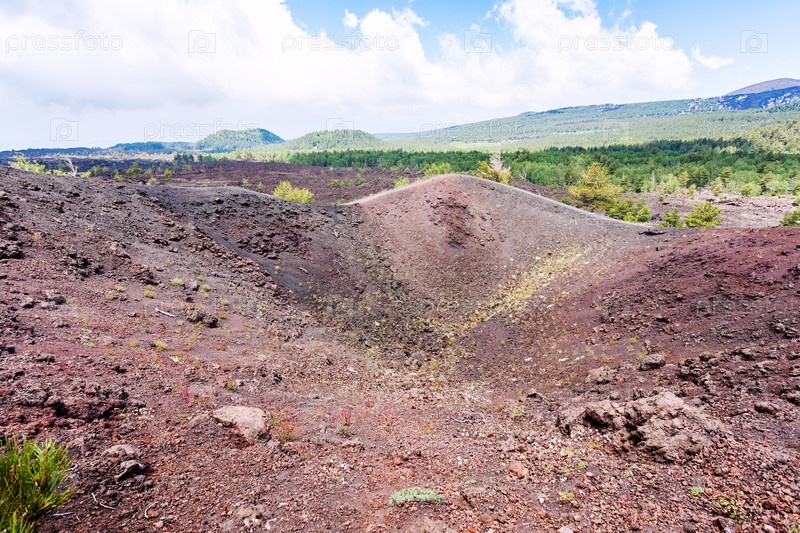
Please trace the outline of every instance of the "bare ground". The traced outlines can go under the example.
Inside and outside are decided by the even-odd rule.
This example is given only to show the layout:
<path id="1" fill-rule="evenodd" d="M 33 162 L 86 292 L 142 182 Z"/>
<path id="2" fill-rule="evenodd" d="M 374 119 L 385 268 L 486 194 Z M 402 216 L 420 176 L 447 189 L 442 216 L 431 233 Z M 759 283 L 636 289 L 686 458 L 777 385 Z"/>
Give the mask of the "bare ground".
<path id="1" fill-rule="evenodd" d="M 0 329 L 0 433 L 54 438 L 69 445 L 76 466 L 69 479 L 79 491 L 66 507 L 43 522 L 41 531 L 433 531 L 793 531 L 800 523 L 798 475 L 800 362 L 797 285 L 800 274 L 800 231 L 793 229 L 734 229 L 658 232 L 593 216 L 513 189 L 466 177 L 448 176 L 347 205 L 299 206 L 250 190 L 179 178 L 168 186 L 148 187 L 105 179 L 77 180 L 0 170 Z M 256 407 L 255 433 L 216 422 L 215 411 L 226 406 Z M 412 485 L 435 490 L 445 502 L 389 505 L 391 495 Z M 313 178 L 281 168 L 301 187 Z"/>

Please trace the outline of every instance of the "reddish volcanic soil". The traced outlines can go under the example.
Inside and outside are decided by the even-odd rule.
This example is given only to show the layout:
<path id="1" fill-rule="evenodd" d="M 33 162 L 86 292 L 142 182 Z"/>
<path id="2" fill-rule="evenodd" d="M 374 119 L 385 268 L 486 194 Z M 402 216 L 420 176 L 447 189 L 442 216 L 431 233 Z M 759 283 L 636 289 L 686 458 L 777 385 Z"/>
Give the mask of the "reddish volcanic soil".
<path id="1" fill-rule="evenodd" d="M 252 182 L 264 181 L 266 191 L 283 178 L 318 192 L 316 205 L 298 205 L 225 183 L 240 183 L 242 177 L 211 166 L 158 187 L 124 183 L 105 178 L 78 179 L 0 170 L 0 434 L 54 439 L 70 448 L 75 498 L 39 524 L 44 532 L 149 531 L 557 532 L 682 531 L 794 532 L 800 525 L 800 344 L 800 230 L 781 228 L 664 231 L 606 219 L 512 188 L 461 175 L 438 177 L 380 195 L 364 197 L 392 187 L 393 177 L 368 178 L 342 195 L 319 192 L 320 168 L 254 167 Z M 444 501 L 390 504 L 391 496 L 408 486 L 431 489 Z"/>

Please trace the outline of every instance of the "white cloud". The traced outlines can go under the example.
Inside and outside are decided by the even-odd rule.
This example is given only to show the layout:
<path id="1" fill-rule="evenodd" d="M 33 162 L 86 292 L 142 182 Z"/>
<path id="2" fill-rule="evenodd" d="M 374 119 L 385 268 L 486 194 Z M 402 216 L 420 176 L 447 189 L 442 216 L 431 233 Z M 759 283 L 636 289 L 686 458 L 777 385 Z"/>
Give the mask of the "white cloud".
<path id="1" fill-rule="evenodd" d="M 343 20 L 343 25 L 348 29 L 355 29 L 357 26 L 359 21 L 358 17 L 354 14 L 345 9 L 345 14 Z"/>
<path id="2" fill-rule="evenodd" d="M 709 56 L 705 56 L 701 54 L 699 45 L 695 45 L 692 49 L 691 53 L 691 57 L 700 64 L 705 67 L 712 70 L 717 70 L 723 67 L 734 64 L 734 59 L 730 57 Z"/>
<path id="3" fill-rule="evenodd" d="M 0 104 L 0 147 L 49 144 L 51 118 L 80 121 L 79 145 L 144 140 L 187 140 L 220 124 L 258 124 L 288 138 L 325 127 L 329 119 L 340 119 L 370 131 L 414 131 L 431 124 L 444 125 L 570 105 L 668 98 L 692 85 L 692 61 L 650 22 L 623 30 L 605 27 L 592 0 L 508 0 L 499 4 L 493 14 L 510 33 L 512 46 L 496 44 L 502 39 L 474 28 L 466 35 L 440 35 L 439 50 L 425 50 L 420 34 L 427 25 L 410 7 L 389 12 L 376 9 L 360 16 L 345 9 L 344 32 L 312 34 L 298 26 L 284 0 L 241 0 L 167 1 L 143 5 L 137 0 L 66 0 L 54 8 L 0 8 L 0 27 L 15 29 L 0 52 Z M 59 39 L 58 50 L 39 50 L 35 36 Z M 87 38 L 107 37 L 107 49 L 86 50 Z M 73 39 L 82 48 L 66 50 L 60 38 Z"/>

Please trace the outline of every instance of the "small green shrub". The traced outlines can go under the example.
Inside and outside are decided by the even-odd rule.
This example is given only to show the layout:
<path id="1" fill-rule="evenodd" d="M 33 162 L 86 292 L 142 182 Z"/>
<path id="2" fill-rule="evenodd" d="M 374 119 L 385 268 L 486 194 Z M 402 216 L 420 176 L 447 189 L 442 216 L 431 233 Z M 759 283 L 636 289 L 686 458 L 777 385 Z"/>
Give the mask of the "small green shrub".
<path id="1" fill-rule="evenodd" d="M 125 172 L 128 179 L 138 179 L 141 169 L 138 162 L 134 162 Z"/>
<path id="2" fill-rule="evenodd" d="M 761 194 L 761 187 L 756 183 L 749 182 L 742 185 L 739 190 L 740 194 L 744 196 L 757 196 Z"/>
<path id="3" fill-rule="evenodd" d="M 568 192 L 573 199 L 576 206 L 594 210 L 606 208 L 611 202 L 619 197 L 623 193 L 623 188 L 613 183 L 607 170 L 600 163 L 596 162 L 592 164 L 581 174 L 580 179 L 576 185 L 568 187 Z"/>
<path id="4" fill-rule="evenodd" d="M 407 186 L 410 182 L 409 178 L 405 177 L 397 179 L 396 179 L 394 183 L 394 188 L 397 189 Z"/>
<path id="5" fill-rule="evenodd" d="M 782 219 L 780 224 L 783 226 L 800 226 L 800 208 L 790 212 L 785 215 Z"/>
<path id="6" fill-rule="evenodd" d="M 14 162 L 9 164 L 11 167 L 16 169 L 30 172 L 43 173 L 47 173 L 46 169 L 44 164 L 37 163 L 36 161 L 29 161 L 23 156 L 21 155 L 16 157 Z"/>
<path id="7" fill-rule="evenodd" d="M 724 193 L 725 189 L 725 184 L 722 178 L 718 176 L 718 177 L 713 180 L 708 186 L 710 192 L 715 196 L 719 197 Z"/>
<path id="8" fill-rule="evenodd" d="M 415 487 L 410 487 L 401 490 L 394 494 L 390 500 L 390 504 L 395 505 L 409 501 L 424 501 L 439 502 L 443 501 L 443 498 L 431 489 Z"/>
<path id="9" fill-rule="evenodd" d="M 719 215 L 720 209 L 716 207 L 710 202 L 706 201 L 699 204 L 690 213 L 685 216 L 685 223 L 687 227 L 694 228 L 714 228 L 723 222 L 723 220 Z"/>
<path id="10" fill-rule="evenodd" d="M 511 173 L 507 170 L 500 168 L 494 168 L 488 163 L 482 160 L 479 164 L 479 168 L 477 176 L 481 178 L 507 185 L 509 185 L 511 180 Z"/>
<path id="11" fill-rule="evenodd" d="M 12 533 L 33 533 L 36 520 L 62 506 L 73 495 L 73 488 L 69 486 L 61 488 L 69 473 L 71 462 L 66 449 L 51 440 L 46 440 L 41 447 L 34 442 L 23 437 L 21 442 L 15 437 L 5 439 L 4 446 L 4 453 L 0 458 L 0 531 Z"/>
<path id="12" fill-rule="evenodd" d="M 427 166 L 424 171 L 424 176 L 427 178 L 436 175 L 440 175 L 449 174 L 453 171 L 449 162 L 442 162 L 440 163 L 432 163 Z"/>
<path id="13" fill-rule="evenodd" d="M 702 494 L 705 492 L 703 488 L 698 486 L 693 486 L 688 491 L 691 496 L 697 496 Z"/>
<path id="14" fill-rule="evenodd" d="M 723 493 L 716 497 L 713 502 L 717 514 L 728 517 L 738 522 L 742 522 L 748 518 L 749 514 L 746 508 L 746 503 L 742 494 L 737 494 Z"/>
<path id="15" fill-rule="evenodd" d="M 642 223 L 647 222 L 652 218 L 652 210 L 642 201 L 635 202 L 630 199 L 615 198 L 608 201 L 605 208 L 605 213 L 608 217 L 629 222 L 638 222 Z"/>
<path id="16" fill-rule="evenodd" d="M 314 194 L 308 189 L 296 188 L 288 181 L 281 181 L 277 187 L 273 190 L 272 195 L 279 198 L 300 203 L 309 204 L 313 203 L 313 198 Z"/>
<path id="17" fill-rule="evenodd" d="M 683 227 L 684 225 L 678 212 L 677 207 L 671 211 L 665 212 L 662 218 L 662 220 L 659 226 L 664 227 Z"/>

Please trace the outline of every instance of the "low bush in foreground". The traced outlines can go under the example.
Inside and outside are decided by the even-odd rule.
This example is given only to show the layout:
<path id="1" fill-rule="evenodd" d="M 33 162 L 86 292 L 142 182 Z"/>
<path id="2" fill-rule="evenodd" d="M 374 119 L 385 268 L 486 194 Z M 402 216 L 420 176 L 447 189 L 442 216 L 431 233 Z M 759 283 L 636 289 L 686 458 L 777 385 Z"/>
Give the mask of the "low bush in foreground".
<path id="1" fill-rule="evenodd" d="M 68 475 L 71 464 L 67 449 L 48 439 L 41 447 L 34 442 L 23 438 L 21 442 L 14 436 L 5 440 L 3 454 L 0 458 L 0 531 L 11 533 L 33 533 L 35 521 L 63 505 L 72 496 L 73 487 L 61 487 Z"/>
<path id="2" fill-rule="evenodd" d="M 695 206 L 691 213 L 687 214 L 684 218 L 686 226 L 690 228 L 714 228 L 724 221 L 719 215 L 721 211 L 710 202 L 706 201 Z"/>
<path id="3" fill-rule="evenodd" d="M 272 195 L 279 198 L 300 203 L 309 204 L 313 203 L 313 197 L 314 195 L 310 190 L 306 189 L 293 187 L 289 181 L 281 181 L 277 187 L 273 190 Z"/>
<path id="4" fill-rule="evenodd" d="M 783 226 L 800 226 L 800 209 L 797 209 L 788 213 L 783 217 L 780 224 Z"/>
<path id="5" fill-rule="evenodd" d="M 424 488 L 414 487 L 410 487 L 401 490 L 394 494 L 390 500 L 390 504 L 396 505 L 408 501 L 426 501 L 439 502 L 444 501 L 442 497 L 432 490 Z"/>

